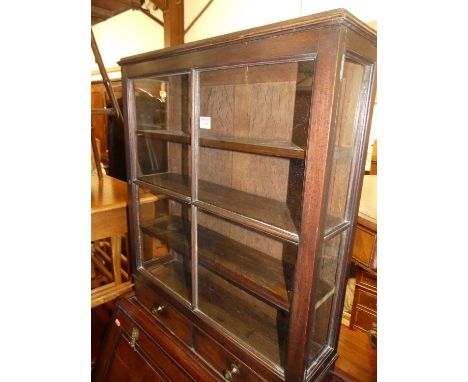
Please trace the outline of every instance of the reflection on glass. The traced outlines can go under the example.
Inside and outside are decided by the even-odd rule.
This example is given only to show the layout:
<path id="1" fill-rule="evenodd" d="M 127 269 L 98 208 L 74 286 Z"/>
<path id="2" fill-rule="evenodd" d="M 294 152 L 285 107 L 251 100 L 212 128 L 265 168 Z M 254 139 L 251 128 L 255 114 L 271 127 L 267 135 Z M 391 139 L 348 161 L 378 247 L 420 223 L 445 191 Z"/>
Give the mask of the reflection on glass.
<path id="1" fill-rule="evenodd" d="M 140 226 L 142 245 L 142 251 L 140 260 L 141 266 L 167 287 L 188 301 L 191 300 L 190 236 L 191 228 L 190 224 L 191 218 L 190 205 L 178 202 L 166 197 L 157 196 L 152 193 L 140 194 Z"/>
<path id="2" fill-rule="evenodd" d="M 306 144 L 308 128 L 311 97 L 314 74 L 314 60 L 307 61 L 246 66 L 235 68 L 204 71 L 200 73 L 200 116 L 209 118 L 210 126 L 202 125 L 200 131 L 201 137 L 221 138 L 225 137 L 234 147 L 236 142 L 248 145 L 281 146 L 292 149 L 296 146 L 303 149 Z"/>
<path id="3" fill-rule="evenodd" d="M 285 310 L 289 310 L 289 305 L 293 286 L 293 282 L 297 253 L 297 245 L 275 239 L 198 210 L 198 262 L 202 265 L 256 296 L 265 300 Z"/>
<path id="4" fill-rule="evenodd" d="M 282 367 L 284 367 L 289 319 L 290 314 L 265 303 L 200 265 L 198 275 L 199 309 L 249 347 L 253 351 Z"/>
<path id="5" fill-rule="evenodd" d="M 314 60 L 307 61 L 244 66 L 235 68 L 201 71 L 200 76 L 200 117 L 205 122 L 200 124 L 199 135 L 199 199 L 237 214 L 250 217 L 265 224 L 287 232 L 288 238 L 298 234 L 304 167 L 304 150 L 306 146 L 314 72 Z"/>
<path id="6" fill-rule="evenodd" d="M 304 169 L 303 160 L 272 157 L 207 148 L 201 147 L 200 151 L 199 168 L 199 199 L 208 203 L 243 216 L 247 216 L 270 226 L 295 234 L 299 231 L 300 213 L 300 203 L 302 195 Z"/>
<path id="7" fill-rule="evenodd" d="M 188 117 L 189 113 L 189 81 L 188 74 L 134 80 L 136 122 L 137 128 L 137 175 L 139 179 L 163 188 L 169 189 L 187 196 L 190 195 L 189 181 L 190 167 L 190 130 Z"/>
<path id="8" fill-rule="evenodd" d="M 346 206 L 347 200 L 354 154 L 356 146 L 356 138 L 363 127 L 358 125 L 359 104 L 361 95 L 364 72 L 364 66 L 351 61 L 345 60 L 344 71 L 340 93 L 338 109 L 338 114 L 333 161 L 331 172 L 327 214 L 326 221 L 326 227 L 331 228 L 344 221 L 346 217 L 347 210 Z"/>
<path id="9" fill-rule="evenodd" d="M 319 256 L 316 260 L 316 265 L 318 268 L 318 281 L 316 290 L 314 292 L 314 299 L 315 303 L 312 315 L 313 325 L 309 341 L 307 354 L 308 360 L 313 360 L 314 358 L 328 342 L 328 333 L 331 315 L 331 311 L 335 296 L 338 261 L 343 250 L 342 242 L 346 231 L 341 234 L 336 236 L 325 242 Z"/>

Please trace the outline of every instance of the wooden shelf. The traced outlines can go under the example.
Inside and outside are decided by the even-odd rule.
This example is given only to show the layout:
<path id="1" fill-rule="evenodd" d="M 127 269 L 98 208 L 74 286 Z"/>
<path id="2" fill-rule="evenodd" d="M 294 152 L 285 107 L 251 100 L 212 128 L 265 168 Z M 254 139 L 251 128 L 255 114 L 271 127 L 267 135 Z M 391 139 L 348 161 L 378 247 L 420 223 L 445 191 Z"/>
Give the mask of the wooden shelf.
<path id="1" fill-rule="evenodd" d="M 299 241 L 298 224 L 292 216 L 286 203 L 252 194 L 201 180 L 199 180 L 199 201 L 195 201 L 194 204 L 217 215 L 259 230 L 296 243 Z M 138 178 L 137 185 L 150 188 L 157 192 L 165 192 L 181 200 L 190 201 L 190 177 L 173 173 L 162 173 L 160 174 L 146 175 Z"/>
<path id="2" fill-rule="evenodd" d="M 198 255 L 199 263 L 209 269 L 240 287 L 284 310 L 289 311 L 288 285 L 286 285 L 285 274 L 293 275 L 295 264 L 273 258 L 264 253 L 216 232 L 199 225 L 198 230 Z M 190 233 L 186 229 L 191 223 L 179 217 L 174 216 L 159 219 L 151 225 L 142 227 L 143 232 L 157 238 L 182 255 L 190 257 Z M 319 303 L 333 293 L 333 289 L 324 282 L 319 282 Z M 293 254 L 286 254 L 284 258 L 293 258 Z"/>
<path id="3" fill-rule="evenodd" d="M 289 141 L 283 140 L 274 140 L 257 138 L 241 137 L 215 136 L 200 131 L 200 146 L 204 147 L 228 150 L 243 152 L 247 153 L 289 158 L 304 159 L 305 154 L 304 149 L 296 145 Z M 163 130 L 159 129 L 153 130 L 138 129 L 136 135 L 150 137 L 161 140 L 185 144 L 191 144 L 190 134 L 180 130 Z"/>
<path id="4" fill-rule="evenodd" d="M 293 242 L 298 243 L 299 239 L 298 231 L 299 229 L 297 219 L 294 219 L 286 203 L 241 191 L 231 188 L 200 180 L 199 182 L 198 199 L 194 204 L 217 215 L 239 223 L 279 237 Z"/>
<path id="5" fill-rule="evenodd" d="M 287 311 L 289 310 L 288 294 L 284 278 L 284 268 L 282 262 L 263 253 L 206 228 L 198 225 L 198 256 L 200 264 L 256 295 Z M 173 216 L 150 226 L 142 227 L 143 232 L 151 235 L 165 243 L 171 248 L 186 256 L 190 256 L 190 237 L 184 229 L 190 222 L 184 222 L 181 218 Z"/>
<path id="6" fill-rule="evenodd" d="M 174 143 L 190 144 L 190 134 L 180 130 L 137 130 L 137 136 L 145 136 L 165 141 L 176 142 Z"/>
<path id="7" fill-rule="evenodd" d="M 162 192 L 182 200 L 187 201 L 191 201 L 190 184 L 190 177 L 174 173 L 158 173 L 160 174 L 155 174 L 140 176 L 135 183 L 141 187 L 148 188 L 157 192 Z"/>
<path id="8" fill-rule="evenodd" d="M 249 153 L 291 158 L 304 159 L 305 154 L 304 149 L 296 145 L 289 141 L 281 140 L 259 139 L 261 138 L 215 136 L 200 132 L 200 145 L 206 147 L 230 150 Z"/>

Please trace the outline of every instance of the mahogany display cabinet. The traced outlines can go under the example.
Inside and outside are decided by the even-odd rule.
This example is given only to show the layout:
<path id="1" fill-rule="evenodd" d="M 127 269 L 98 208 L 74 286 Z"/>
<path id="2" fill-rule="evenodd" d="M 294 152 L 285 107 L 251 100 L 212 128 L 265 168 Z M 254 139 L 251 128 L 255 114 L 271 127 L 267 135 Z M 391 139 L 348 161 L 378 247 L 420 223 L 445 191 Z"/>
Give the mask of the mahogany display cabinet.
<path id="1" fill-rule="evenodd" d="M 155 371 L 155 380 L 301 381 L 322 380 L 335 362 L 347 275 L 363 176 L 373 102 L 376 70 L 376 32 L 344 10 L 340 9 L 121 59 L 127 134 L 127 166 L 129 170 L 129 230 L 136 294 L 118 303 L 117 323 L 126 349 L 106 361 L 99 371 L 102 380 L 113 373 L 112 365 L 126 353 L 146 359 L 135 363 Z M 140 204 L 139 194 L 140 189 L 157 195 L 157 202 Z M 158 348 L 164 361 L 152 355 L 150 348 Z"/>

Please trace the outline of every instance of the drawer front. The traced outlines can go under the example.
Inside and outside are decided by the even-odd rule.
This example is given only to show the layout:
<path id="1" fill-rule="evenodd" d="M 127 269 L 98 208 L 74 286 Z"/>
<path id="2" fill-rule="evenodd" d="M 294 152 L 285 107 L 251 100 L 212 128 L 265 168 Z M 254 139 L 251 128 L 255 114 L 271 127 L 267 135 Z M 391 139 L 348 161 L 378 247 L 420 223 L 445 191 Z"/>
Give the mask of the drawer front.
<path id="1" fill-rule="evenodd" d="M 227 380 L 230 380 L 234 382 L 243 382 L 266 381 L 259 376 L 251 369 L 205 333 L 194 326 L 194 349 L 219 373 Z M 229 370 L 231 370 L 234 364 L 238 369 L 237 373 L 232 373 L 229 377 Z"/>
<path id="2" fill-rule="evenodd" d="M 356 329 L 361 330 L 366 332 L 372 329 L 374 329 L 373 328 L 372 324 L 377 322 L 377 316 L 376 314 L 369 311 L 363 309 L 358 306 L 356 309 L 355 316 L 356 314 L 355 320 L 353 325 L 353 329 Z"/>
<path id="3" fill-rule="evenodd" d="M 365 307 L 375 312 L 377 311 L 377 298 L 376 294 L 369 292 L 358 287 L 357 290 L 357 304 Z"/>
<path id="4" fill-rule="evenodd" d="M 113 356 L 111 360 L 105 380 L 111 382 L 126 382 L 132 380 L 136 380 L 144 382 L 149 381 L 153 382 L 170 381 L 157 368 L 152 360 L 147 359 L 140 351 L 140 346 L 136 346 L 136 351 L 132 349 L 129 343 L 129 339 L 124 332 L 121 332 L 116 344 Z"/>
<path id="5" fill-rule="evenodd" d="M 137 325 L 125 314 L 120 311 L 115 318 L 117 318 L 113 325 L 118 325 L 123 333 L 123 337 L 128 345 L 130 352 L 142 354 L 145 354 L 158 369 L 162 371 L 160 374 L 165 376 L 165 380 L 177 382 L 188 382 L 193 380 L 183 368 L 172 360 L 164 350 L 157 344 Z M 132 333 L 134 329 L 138 329 L 138 336 L 134 343 L 135 345 L 135 350 L 131 349 L 130 343 L 132 340 Z M 127 358 L 122 359 L 127 363 Z"/>
<path id="6" fill-rule="evenodd" d="M 359 285 L 360 284 L 373 289 L 376 290 L 377 286 L 377 278 L 369 273 L 362 270 L 359 270 L 359 272 L 357 278 L 357 285 Z"/>
<path id="7" fill-rule="evenodd" d="M 358 225 L 356 228 L 355 235 L 353 251 L 352 257 L 357 261 L 361 263 L 370 268 L 372 265 L 374 257 L 376 240 L 376 234 L 371 231 L 364 228 Z"/>
<path id="8" fill-rule="evenodd" d="M 192 337 L 191 330 L 192 325 L 190 321 L 162 297 L 155 292 L 155 291 L 140 285 L 140 283 L 135 283 L 135 291 L 138 301 L 150 311 L 152 316 L 160 322 L 185 343 L 190 346 Z"/>

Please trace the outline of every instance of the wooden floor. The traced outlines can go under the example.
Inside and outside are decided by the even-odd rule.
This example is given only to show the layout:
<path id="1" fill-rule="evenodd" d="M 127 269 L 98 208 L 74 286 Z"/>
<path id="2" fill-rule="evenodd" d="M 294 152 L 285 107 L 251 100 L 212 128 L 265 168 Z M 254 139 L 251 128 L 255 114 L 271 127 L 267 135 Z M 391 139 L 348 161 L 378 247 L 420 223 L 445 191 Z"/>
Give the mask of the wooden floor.
<path id="1" fill-rule="evenodd" d="M 377 351 L 371 347 L 367 334 L 359 331 L 349 329 L 349 328 L 343 325 L 341 326 L 338 350 L 339 359 L 336 362 L 335 367 L 344 373 L 343 374 L 353 377 L 356 380 L 362 382 L 372 382 L 377 381 Z"/>

